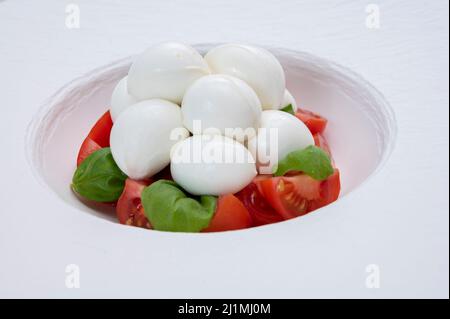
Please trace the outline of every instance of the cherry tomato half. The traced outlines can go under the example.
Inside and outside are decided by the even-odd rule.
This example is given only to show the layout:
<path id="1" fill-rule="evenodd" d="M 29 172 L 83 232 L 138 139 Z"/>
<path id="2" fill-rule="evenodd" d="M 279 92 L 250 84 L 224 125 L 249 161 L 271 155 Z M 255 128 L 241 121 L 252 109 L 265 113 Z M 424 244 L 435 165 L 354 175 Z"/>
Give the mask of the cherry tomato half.
<path id="1" fill-rule="evenodd" d="M 144 180 L 138 181 L 128 178 L 125 183 L 125 187 L 117 203 L 116 212 L 120 223 L 139 227 L 151 229 L 151 225 L 146 216 L 145 215 L 143 206 L 141 202 L 141 193 L 145 187 L 151 184 L 152 180 Z"/>
<path id="2" fill-rule="evenodd" d="M 237 197 L 232 194 L 220 196 L 218 200 L 217 205 L 216 211 L 209 225 L 203 232 L 215 232 L 233 230 L 243 229 L 251 227 L 252 223 L 250 215 L 248 211 L 244 205 Z"/>
<path id="3" fill-rule="evenodd" d="M 90 138 L 88 136 L 83 142 L 80 148 L 77 158 L 77 166 L 79 166 L 89 155 L 98 150 L 102 147 Z"/>
<path id="4" fill-rule="evenodd" d="M 330 204 L 338 199 L 341 190 L 340 173 L 338 169 L 334 169 L 334 174 L 327 179 L 321 183 L 320 197 L 318 201 L 313 202 L 311 209 L 314 210 Z"/>
<path id="5" fill-rule="evenodd" d="M 313 135 L 314 141 L 316 146 L 322 149 L 330 158 L 332 165 L 335 166 L 335 163 L 328 143 L 325 137 L 320 133 L 317 133 Z"/>
<path id="6" fill-rule="evenodd" d="M 264 196 L 260 192 L 254 181 L 242 190 L 235 195 L 242 201 L 242 202 L 247 209 L 250 214 L 252 221 L 252 226 L 260 226 L 274 223 L 279 222 L 284 220 L 282 216 L 276 212 L 276 210 L 269 204 Z"/>
<path id="7" fill-rule="evenodd" d="M 111 144 L 109 142 L 111 129 L 113 125 L 109 110 L 102 115 L 102 116 L 95 124 L 90 131 L 88 135 L 81 145 L 77 158 L 77 166 L 87 157 L 92 153 L 97 150 L 101 148 L 107 147 Z"/>
<path id="8" fill-rule="evenodd" d="M 301 109 L 298 109 L 295 115 L 299 119 L 305 124 L 313 135 L 317 133 L 322 133 L 325 129 L 327 124 L 327 120 L 323 117 L 310 111 Z"/>
<path id="9" fill-rule="evenodd" d="M 258 188 L 268 202 L 275 210 L 279 214 L 285 219 L 288 219 L 303 215 L 309 212 L 312 206 L 312 202 L 320 198 L 320 188 L 321 182 L 303 174 L 299 175 L 286 177 L 274 177 L 256 182 Z"/>

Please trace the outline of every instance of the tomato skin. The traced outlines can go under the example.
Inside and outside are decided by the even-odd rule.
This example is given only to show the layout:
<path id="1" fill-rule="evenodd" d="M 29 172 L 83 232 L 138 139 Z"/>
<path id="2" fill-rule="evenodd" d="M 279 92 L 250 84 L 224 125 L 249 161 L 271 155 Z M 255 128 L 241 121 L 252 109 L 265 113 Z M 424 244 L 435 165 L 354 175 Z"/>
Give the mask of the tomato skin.
<path id="1" fill-rule="evenodd" d="M 328 143 L 324 136 L 320 133 L 317 133 L 313 135 L 314 141 L 316 146 L 320 148 L 327 153 L 328 156 L 331 156 L 331 151 Z"/>
<path id="2" fill-rule="evenodd" d="M 99 145 L 103 148 L 110 146 L 110 135 L 113 124 L 111 116 L 109 110 L 102 115 L 102 116 L 94 125 L 90 131 L 88 137 L 95 141 Z"/>
<path id="3" fill-rule="evenodd" d="M 308 128 L 313 135 L 317 133 L 323 133 L 327 125 L 327 119 L 317 114 L 307 110 L 302 109 L 298 109 L 295 115 L 295 116 L 303 122 Z"/>
<path id="4" fill-rule="evenodd" d="M 335 164 L 329 145 L 325 137 L 320 133 L 317 133 L 313 135 L 314 141 L 316 146 L 322 149 L 329 157 L 334 168 Z"/>
<path id="5" fill-rule="evenodd" d="M 285 177 L 275 177 L 257 182 L 258 188 L 275 211 L 283 217 L 283 219 L 289 219 L 307 214 L 311 209 L 314 201 L 320 198 L 320 188 L 321 182 L 303 174 L 298 174 L 300 175 Z"/>
<path id="6" fill-rule="evenodd" d="M 249 228 L 252 224 L 252 220 L 248 211 L 244 205 L 237 197 L 232 194 L 228 194 L 219 197 L 217 205 L 216 211 L 211 221 L 209 226 L 201 232 L 217 232 Z"/>
<path id="7" fill-rule="evenodd" d="M 320 189 L 321 194 L 320 199 L 314 202 L 311 208 L 313 210 L 323 207 L 330 204 L 338 199 L 341 190 L 340 173 L 339 169 L 335 169 L 334 173 L 326 180 L 321 183 L 321 191 Z"/>
<path id="8" fill-rule="evenodd" d="M 340 175 L 339 170 L 335 169 L 334 173 L 324 181 L 318 181 L 304 174 L 298 174 L 293 176 L 273 177 L 256 181 L 257 187 L 266 200 L 283 219 L 289 219 L 304 215 L 317 209 L 327 205 L 337 200 L 340 193 Z"/>
<path id="9" fill-rule="evenodd" d="M 125 183 L 125 187 L 117 203 L 116 209 L 116 213 L 119 221 L 122 224 L 130 225 L 145 228 L 151 229 L 151 225 L 146 216 L 145 215 L 143 206 L 141 202 L 141 193 L 145 187 L 151 184 L 152 180 L 144 180 L 138 181 L 128 178 Z"/>
<path id="10" fill-rule="evenodd" d="M 102 115 L 102 116 L 95 124 L 90 131 L 88 135 L 83 142 L 78 153 L 77 160 L 77 166 L 79 166 L 83 160 L 89 156 L 92 153 L 97 150 L 105 147 L 109 147 L 110 143 L 109 144 L 110 134 L 113 123 L 109 111 L 108 111 Z"/>
<path id="11" fill-rule="evenodd" d="M 101 146 L 91 139 L 92 138 L 87 137 L 82 144 L 79 151 L 77 158 L 77 166 L 79 166 L 89 155 L 98 150 L 101 149 Z"/>
<path id="12" fill-rule="evenodd" d="M 274 223 L 279 222 L 284 220 L 282 216 L 277 213 L 273 207 L 269 204 L 264 196 L 259 191 L 255 181 L 259 180 L 263 180 L 270 177 L 258 179 L 251 183 L 242 190 L 235 195 L 238 197 L 247 209 L 251 217 L 252 221 L 252 226 L 260 226 Z"/>

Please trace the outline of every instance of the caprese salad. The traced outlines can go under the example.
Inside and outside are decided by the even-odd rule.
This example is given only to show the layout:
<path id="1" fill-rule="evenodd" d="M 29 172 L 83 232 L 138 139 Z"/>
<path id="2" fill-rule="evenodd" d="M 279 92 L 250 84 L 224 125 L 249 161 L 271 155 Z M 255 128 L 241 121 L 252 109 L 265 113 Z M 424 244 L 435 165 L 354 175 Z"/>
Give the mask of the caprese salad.
<path id="1" fill-rule="evenodd" d="M 275 56 L 265 49 L 242 44 L 227 44 L 214 47 L 204 57 L 190 46 L 169 42 L 151 47 L 135 58 L 126 76 L 118 82 L 112 93 L 110 108 L 95 124 L 81 145 L 71 187 L 76 194 L 86 199 L 115 206 L 118 220 L 122 224 L 163 231 L 188 232 L 212 232 L 242 229 L 274 223 L 304 215 L 335 201 L 340 194 L 340 177 L 324 135 L 328 120 L 319 115 L 298 107 L 295 99 L 286 88 L 284 70 Z"/>

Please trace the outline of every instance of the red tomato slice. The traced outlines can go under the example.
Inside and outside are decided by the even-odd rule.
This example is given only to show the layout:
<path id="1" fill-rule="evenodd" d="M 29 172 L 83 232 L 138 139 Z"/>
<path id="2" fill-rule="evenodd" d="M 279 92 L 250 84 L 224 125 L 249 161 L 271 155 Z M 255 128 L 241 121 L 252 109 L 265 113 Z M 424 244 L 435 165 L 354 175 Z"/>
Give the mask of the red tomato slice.
<path id="1" fill-rule="evenodd" d="M 113 125 L 109 110 L 95 123 L 88 135 L 81 145 L 77 158 L 77 166 L 87 157 L 92 153 L 97 150 L 109 146 L 110 133 Z"/>
<path id="2" fill-rule="evenodd" d="M 314 141 L 316 146 L 320 148 L 324 151 L 330 156 L 331 156 L 331 153 L 328 142 L 327 141 L 321 133 L 317 133 L 313 135 Z"/>
<path id="3" fill-rule="evenodd" d="M 120 223 L 139 227 L 151 229 L 151 225 L 145 215 L 143 206 L 141 202 L 141 193 L 145 187 L 151 184 L 151 180 L 144 180 L 138 181 L 128 178 L 125 183 L 125 187 L 117 203 L 116 212 Z"/>
<path id="4" fill-rule="evenodd" d="M 320 198 L 320 188 L 321 182 L 314 179 L 306 175 L 302 174 L 300 175 L 285 177 L 275 177 L 256 182 L 258 187 L 258 188 L 270 204 L 284 219 L 288 219 L 303 215 L 311 211 L 312 203 Z"/>
<path id="5" fill-rule="evenodd" d="M 88 137 L 95 141 L 98 144 L 103 148 L 105 147 L 109 147 L 110 143 L 110 134 L 113 124 L 110 113 L 108 110 L 107 112 L 103 114 L 101 118 L 97 121 L 90 131 L 88 135 Z"/>
<path id="6" fill-rule="evenodd" d="M 260 192 L 254 181 L 242 190 L 235 195 L 237 196 L 242 202 L 247 209 L 250 214 L 252 221 L 252 226 L 260 226 L 274 223 L 278 222 L 283 221 L 282 216 L 278 214 L 272 206 L 267 202 L 265 198 Z"/>
<path id="7" fill-rule="evenodd" d="M 216 232 L 234 230 L 243 229 L 251 227 L 252 221 L 250 215 L 248 211 L 244 205 L 235 195 L 230 194 L 228 195 L 220 196 L 218 200 L 217 207 L 216 211 L 211 221 L 209 226 L 202 231 L 204 232 Z"/>
<path id="8" fill-rule="evenodd" d="M 329 156 L 333 166 L 335 165 L 335 163 L 328 143 L 324 136 L 320 133 L 317 133 L 313 135 L 315 143 L 315 145 L 323 150 Z"/>
<path id="9" fill-rule="evenodd" d="M 77 158 L 77 166 L 78 166 L 91 154 L 97 150 L 101 149 L 101 146 L 91 139 L 92 138 L 87 137 L 82 144 L 79 151 Z"/>
<path id="10" fill-rule="evenodd" d="M 327 120 L 323 117 L 310 111 L 301 109 L 298 109 L 295 115 L 299 119 L 307 126 L 313 135 L 317 133 L 322 133 L 325 129 L 327 124 Z"/>
<path id="11" fill-rule="evenodd" d="M 314 202 L 312 206 L 312 210 L 320 208 L 329 204 L 337 200 L 340 194 L 341 187 L 340 178 L 340 173 L 338 169 L 335 169 L 334 174 L 330 176 L 327 180 L 323 181 L 321 185 L 321 194 L 320 199 Z"/>

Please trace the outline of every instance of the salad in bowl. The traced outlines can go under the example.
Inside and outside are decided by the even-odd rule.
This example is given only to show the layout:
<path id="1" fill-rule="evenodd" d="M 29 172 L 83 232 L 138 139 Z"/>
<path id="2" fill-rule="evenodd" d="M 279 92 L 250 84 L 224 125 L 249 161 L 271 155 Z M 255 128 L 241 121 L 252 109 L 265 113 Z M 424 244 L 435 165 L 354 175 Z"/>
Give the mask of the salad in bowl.
<path id="1" fill-rule="evenodd" d="M 121 224 L 163 231 L 186 232 L 213 232 L 243 229 L 270 224 L 301 216 L 336 201 L 340 192 L 340 175 L 324 135 L 327 125 L 325 118 L 301 107 L 286 87 L 284 70 L 275 56 L 265 49 L 241 44 L 225 44 L 212 48 L 203 56 L 192 47 L 179 43 L 168 42 L 152 46 L 136 57 L 130 67 L 127 75 L 118 82 L 112 93 L 110 107 L 88 133 L 80 148 L 71 187 L 77 195 L 87 200 L 114 206 Z"/>

